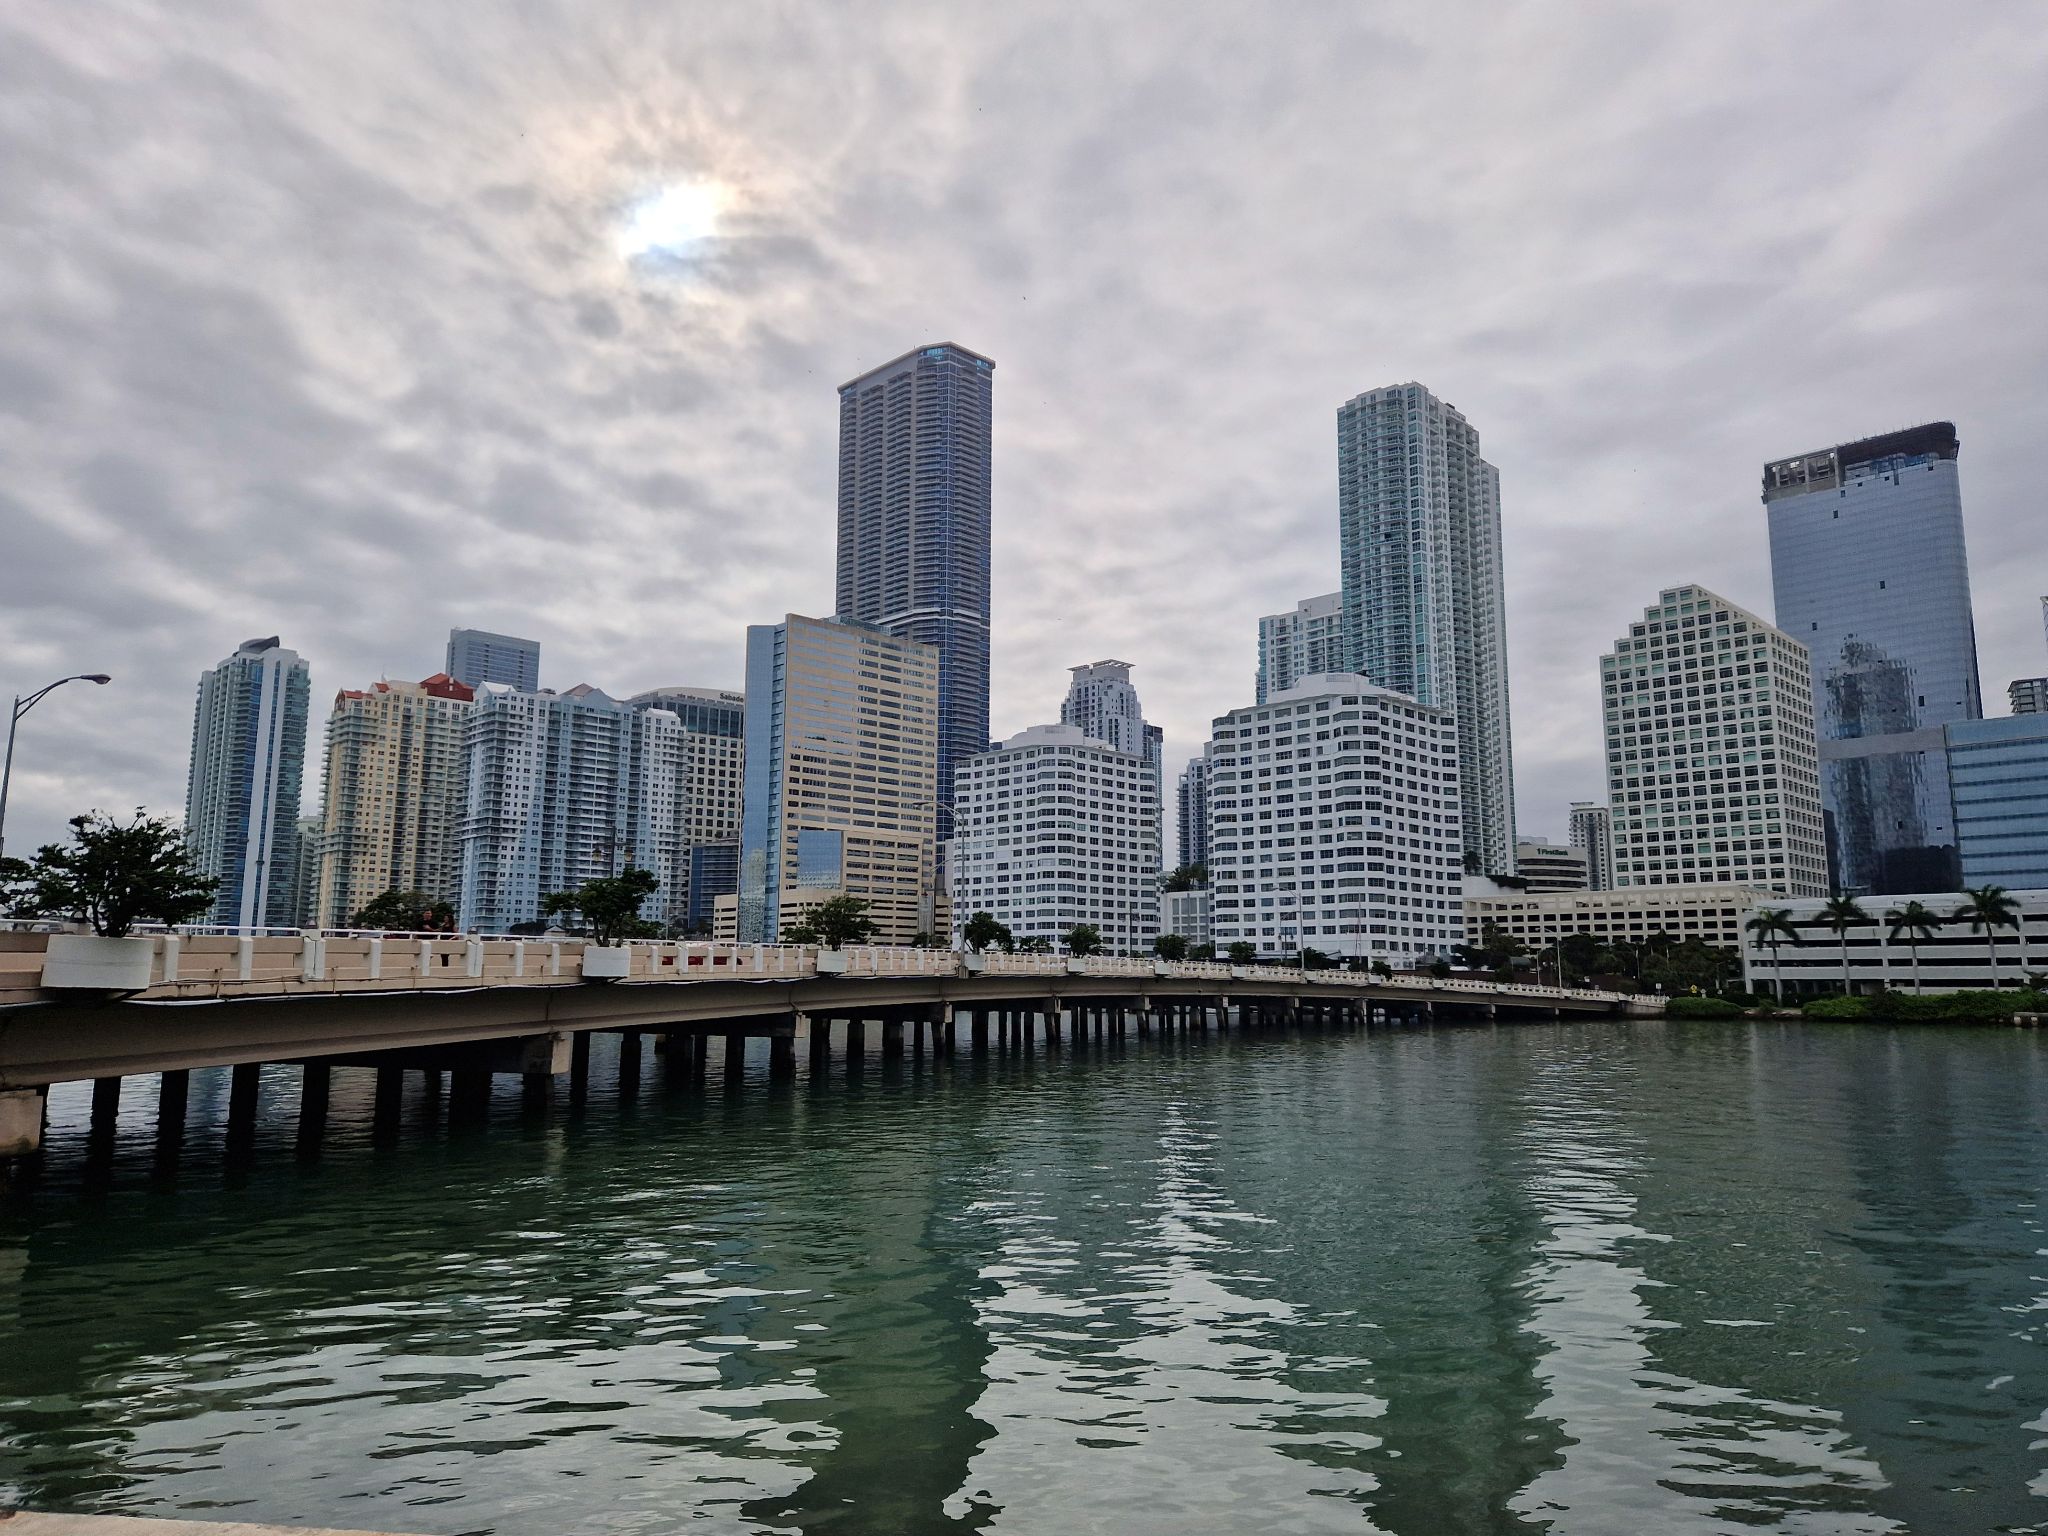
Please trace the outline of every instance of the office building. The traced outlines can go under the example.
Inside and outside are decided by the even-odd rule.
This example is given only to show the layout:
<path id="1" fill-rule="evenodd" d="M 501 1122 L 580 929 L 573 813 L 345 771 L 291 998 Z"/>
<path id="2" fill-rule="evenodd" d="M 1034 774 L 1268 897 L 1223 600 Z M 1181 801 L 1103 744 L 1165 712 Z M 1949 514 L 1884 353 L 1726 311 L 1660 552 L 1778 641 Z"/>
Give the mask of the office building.
<path id="1" fill-rule="evenodd" d="M 1304 946 L 1335 955 L 1407 962 L 1446 953 L 1459 938 L 1462 851 L 1457 734 L 1452 715 L 1346 673 L 1307 677 L 1268 700 L 1216 718 L 1210 748 L 1211 882 L 1214 940 L 1220 948 L 1246 941 L 1266 955 L 1287 955 Z"/>
<path id="2" fill-rule="evenodd" d="M 992 363 L 987 358 L 948 343 L 919 348 L 840 386 L 837 583 L 837 614 L 877 625 L 898 637 L 933 645 L 938 652 L 939 836 L 948 838 L 955 766 L 988 744 Z"/>
<path id="3" fill-rule="evenodd" d="M 584 684 L 561 693 L 523 692 L 496 683 L 479 687 L 466 730 L 466 800 L 462 825 L 460 926 L 498 933 L 541 921 L 541 898 L 635 866 L 653 871 L 660 885 L 641 907 L 641 919 L 661 927 L 680 920 L 686 869 L 679 866 L 677 797 L 683 733 L 677 717 L 660 708 L 637 708 Z"/>
<path id="4" fill-rule="evenodd" d="M 1208 760 L 1204 754 L 1190 759 L 1180 776 L 1177 786 L 1177 868 L 1207 863 L 1209 841 L 1208 824 Z"/>
<path id="5" fill-rule="evenodd" d="M 955 800 L 956 830 L 949 851 L 955 937 L 975 912 L 989 912 L 1021 941 L 1040 938 L 1056 944 L 1076 925 L 1093 926 L 1110 953 L 1148 954 L 1159 931 L 1158 849 L 1160 808 L 1156 773 L 1143 756 L 1086 735 L 1078 725 L 1065 723 L 1030 728 L 961 764 Z"/>
<path id="6" fill-rule="evenodd" d="M 880 943 L 907 944 L 937 920 L 935 833 L 940 732 L 938 648 L 855 620 L 788 616 L 782 624 L 750 626 L 747 646 L 745 773 L 736 933 L 745 942 L 773 942 L 803 909 L 840 894 L 865 900 Z"/>
<path id="7" fill-rule="evenodd" d="M 1796 944 L 1781 941 L 1776 952 L 1746 931 L 1741 945 L 1746 987 L 1755 992 L 1776 992 L 1781 982 L 1788 997 L 1840 994 L 1844 987 L 1844 948 L 1846 944 L 1848 986 L 1858 994 L 1871 994 L 1884 990 L 1937 992 L 2012 987 L 2048 966 L 2048 889 L 2011 889 L 2018 925 L 1987 931 L 1969 926 L 1964 897 L 1954 892 L 1890 893 L 1885 900 L 1861 903 L 1871 921 L 1853 925 L 1840 935 L 1823 921 L 1824 900 L 1816 899 L 1771 904 L 1786 911 L 1801 940 Z M 1925 934 L 1902 928 L 1895 936 L 1887 916 L 1917 901 L 1935 915 L 1933 931 Z"/>
<path id="8" fill-rule="evenodd" d="M 2048 890 L 2048 713 L 1955 723 L 1945 728 L 1948 770 L 1962 886 L 1968 889 L 1993 884 L 2012 889 Z"/>
<path id="9" fill-rule="evenodd" d="M 1601 662 L 1609 792 L 1617 887 L 1740 883 L 1794 897 L 1827 890 L 1809 658 L 1803 645 L 1753 614 L 1701 587 L 1667 588 Z"/>
<path id="10" fill-rule="evenodd" d="M 685 928 L 692 935 L 712 935 L 715 930 L 715 916 L 720 899 L 737 897 L 740 844 L 735 842 L 701 843 L 689 849 L 689 872 Z"/>
<path id="11" fill-rule="evenodd" d="M 1777 626 L 1810 650 L 1830 856 L 1836 886 L 1850 895 L 1953 889 L 1959 880 L 1941 727 L 1982 716 L 1954 427 L 1943 421 L 1773 462 L 1764 467 L 1763 496 L 1768 520 Z"/>
<path id="12" fill-rule="evenodd" d="M 1541 837 L 1518 838 L 1516 846 L 1516 874 L 1524 883 L 1524 889 L 1535 892 L 1577 891 L 1591 888 L 1587 859 L 1584 851 Z"/>
<path id="13" fill-rule="evenodd" d="M 1465 866 L 1480 873 L 1511 873 L 1515 830 L 1498 471 L 1481 457 L 1478 434 L 1460 413 L 1414 383 L 1359 394 L 1338 411 L 1341 598 L 1346 667 L 1377 684 L 1453 714 L 1458 728 Z"/>
<path id="14" fill-rule="evenodd" d="M 1480 943 L 1488 926 L 1538 952 L 1565 938 L 1584 934 L 1604 944 L 1647 941 L 1661 936 L 1678 942 L 1695 938 L 1714 946 L 1733 948 L 1740 944 L 1743 924 L 1765 894 L 1733 882 L 1588 891 L 1537 892 L 1504 887 L 1484 877 L 1466 877 L 1463 892 L 1463 930 L 1467 944 Z"/>
<path id="15" fill-rule="evenodd" d="M 1332 593 L 1300 601 L 1292 611 L 1260 617 L 1259 624 L 1259 655 L 1255 700 L 1263 704 L 1272 694 L 1291 687 L 1302 677 L 1345 671 L 1342 593 Z"/>
<path id="16" fill-rule="evenodd" d="M 1070 688 L 1061 705 L 1061 723 L 1078 727 L 1084 736 L 1145 760 L 1153 774 L 1155 803 L 1163 803 L 1163 732 L 1145 721 L 1138 695 L 1130 680 L 1131 664 L 1113 659 L 1070 668 Z M 1155 853 L 1155 870 L 1163 856 L 1163 839 Z"/>
<path id="17" fill-rule="evenodd" d="M 1167 891 L 1162 894 L 1162 932 L 1186 939 L 1191 946 L 1212 945 L 1214 940 L 1212 893 L 1206 886 L 1179 891 Z"/>
<path id="18" fill-rule="evenodd" d="M 1611 811 L 1607 805 L 1589 802 L 1575 802 L 1571 804 L 1568 839 L 1571 847 L 1581 853 L 1586 861 L 1589 890 L 1606 890 L 1614 888 L 1614 876 Z"/>
<path id="19" fill-rule="evenodd" d="M 293 883 L 309 701 L 309 674 L 305 662 L 273 636 L 244 642 L 233 655 L 202 675 L 197 690 L 185 812 L 186 837 L 197 872 L 220 881 L 208 922 L 238 928 L 295 926 Z"/>
<path id="20" fill-rule="evenodd" d="M 744 756 L 745 696 L 733 691 L 685 687 L 665 687 L 637 694 L 627 701 L 633 709 L 659 709 L 675 716 L 681 728 L 676 749 L 674 810 L 675 888 L 669 902 L 681 920 L 694 928 L 699 915 L 709 922 L 710 905 L 699 901 L 694 883 L 697 866 L 693 851 L 701 845 L 736 845 L 739 839 Z M 713 895 L 736 890 L 734 879 L 722 875 L 724 855 L 712 854 L 709 868 L 714 882 Z"/>
<path id="21" fill-rule="evenodd" d="M 417 891 L 456 907 L 461 898 L 462 830 L 467 788 L 466 735 L 476 691 L 443 673 L 417 683 L 381 681 L 368 688 L 338 692 L 327 722 L 324 761 L 324 806 L 314 898 L 318 924 L 324 927 L 349 927 L 357 913 L 385 891 Z"/>
<path id="22" fill-rule="evenodd" d="M 2013 680 L 2008 686 L 2010 711 L 2013 715 L 2034 714 L 2048 714 L 2048 676 Z"/>
<path id="23" fill-rule="evenodd" d="M 476 629 L 452 629 L 449 636 L 443 674 L 472 689 L 487 683 L 501 684 L 526 693 L 539 690 L 540 642 Z"/>
<path id="24" fill-rule="evenodd" d="M 317 926 L 317 908 L 318 875 L 321 856 L 323 824 L 321 818 L 303 816 L 298 819 L 295 836 L 291 887 L 289 923 L 301 929 Z"/>

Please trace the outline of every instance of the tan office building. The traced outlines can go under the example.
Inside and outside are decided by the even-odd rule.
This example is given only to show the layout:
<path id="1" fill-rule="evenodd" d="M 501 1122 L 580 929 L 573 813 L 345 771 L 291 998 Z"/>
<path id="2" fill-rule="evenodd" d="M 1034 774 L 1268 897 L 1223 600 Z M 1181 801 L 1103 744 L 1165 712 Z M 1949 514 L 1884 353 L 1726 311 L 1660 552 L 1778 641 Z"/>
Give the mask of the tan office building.
<path id="1" fill-rule="evenodd" d="M 1592 891 L 1540 892 L 1507 888 L 1487 878 L 1468 876 L 1463 883 L 1464 931 L 1467 943 L 1477 943 L 1488 925 L 1538 951 L 1559 940 L 1584 932 L 1600 942 L 1642 941 L 1660 933 L 1677 940 L 1696 937 L 1711 945 L 1734 948 L 1742 942 L 1742 925 L 1764 894 L 1740 884 L 1693 884 Z"/>
<path id="2" fill-rule="evenodd" d="M 938 932 L 935 843 L 938 802 L 938 650 L 858 621 L 789 615 L 782 624 L 750 626 L 747 656 L 747 707 L 737 935 L 744 942 L 773 942 L 800 912 L 838 894 L 866 900 L 880 944 L 909 944 L 918 934 Z"/>

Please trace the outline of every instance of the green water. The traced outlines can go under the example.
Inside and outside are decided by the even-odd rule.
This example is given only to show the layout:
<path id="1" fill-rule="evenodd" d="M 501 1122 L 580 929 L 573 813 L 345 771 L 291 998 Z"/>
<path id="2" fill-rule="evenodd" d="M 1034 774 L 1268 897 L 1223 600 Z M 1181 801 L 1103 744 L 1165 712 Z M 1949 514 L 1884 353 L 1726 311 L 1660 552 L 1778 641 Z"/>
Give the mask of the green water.
<path id="1" fill-rule="evenodd" d="M 143 1083 L 109 1161 L 88 1155 L 82 1090 L 59 1092 L 41 1181 L 0 1210 L 0 1495 L 43 1508 L 309 1523 L 422 1533 L 709 1532 L 1980 1532 L 2048 1530 L 2048 1037 L 2011 1031 L 1572 1024 L 1331 1037 L 1167 1041 L 796 1084 L 672 1091 L 655 1067 L 624 1104 L 602 1044 L 587 1106 L 533 1111 L 501 1095 L 485 1128 L 452 1127 L 414 1095 L 398 1145 L 371 1146 L 367 1077 L 337 1073 L 330 1131 L 317 1161 L 294 1157 L 290 1069 L 274 1069 L 254 1156 L 223 1161 L 224 1077 L 194 1075 L 192 1135 L 176 1172 L 152 1166 Z"/>

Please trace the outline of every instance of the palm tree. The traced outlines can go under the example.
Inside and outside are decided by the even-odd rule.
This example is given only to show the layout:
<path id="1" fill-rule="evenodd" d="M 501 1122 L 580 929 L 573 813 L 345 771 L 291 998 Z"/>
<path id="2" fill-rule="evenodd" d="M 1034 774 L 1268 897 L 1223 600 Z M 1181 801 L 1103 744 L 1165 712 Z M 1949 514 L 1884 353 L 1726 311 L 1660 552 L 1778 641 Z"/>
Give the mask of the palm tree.
<path id="1" fill-rule="evenodd" d="M 1889 930 L 1888 941 L 1895 944 L 1903 937 L 1911 952 L 1914 993 L 1921 992 L 1921 974 L 1918 959 L 1918 943 L 1931 939 L 1944 919 L 1920 901 L 1914 900 L 1899 908 L 1887 911 L 1884 918 Z"/>
<path id="2" fill-rule="evenodd" d="M 1744 924 L 1745 930 L 1756 943 L 1769 949 L 1772 959 L 1778 1002 L 1782 1006 L 1784 999 L 1784 983 L 1779 964 L 1779 948 L 1786 941 L 1797 947 L 1804 943 L 1799 930 L 1792 920 L 1789 908 L 1759 908 Z"/>
<path id="3" fill-rule="evenodd" d="M 2000 987 L 1997 965 L 1997 929 L 2008 926 L 2020 931 L 2019 905 L 2000 885 L 1988 884 L 1977 888 L 1965 888 L 1966 903 L 1954 915 L 1956 920 L 1963 921 L 1973 930 L 1986 934 L 1994 991 Z M 2024 946 L 2024 933 L 2021 929 L 2021 941 Z"/>
<path id="4" fill-rule="evenodd" d="M 1850 973 L 1847 945 L 1847 933 L 1850 928 L 1869 924 L 1872 918 L 1852 897 L 1838 896 L 1829 899 L 1817 915 L 1817 922 L 1835 932 L 1840 943 L 1845 995 L 1853 995 L 1853 983 Z"/>

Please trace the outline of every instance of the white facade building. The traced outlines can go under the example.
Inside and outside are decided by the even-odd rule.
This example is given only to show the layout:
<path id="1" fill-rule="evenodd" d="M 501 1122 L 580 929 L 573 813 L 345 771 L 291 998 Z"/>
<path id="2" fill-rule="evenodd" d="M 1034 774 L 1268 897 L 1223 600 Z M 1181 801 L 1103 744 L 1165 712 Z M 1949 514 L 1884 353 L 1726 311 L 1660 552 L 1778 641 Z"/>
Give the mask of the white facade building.
<path id="1" fill-rule="evenodd" d="M 1211 944 L 1214 939 L 1212 893 L 1208 888 L 1163 892 L 1163 932 L 1185 938 L 1191 945 Z"/>
<path id="2" fill-rule="evenodd" d="M 1738 883 L 1796 897 L 1823 894 L 1827 878 L 1810 660 L 1804 645 L 1741 607 L 1696 585 L 1666 589 L 1601 662 L 1609 792 L 1617 887 Z"/>
<path id="3" fill-rule="evenodd" d="M 1461 832 L 1457 732 L 1451 713 L 1381 688 L 1354 674 L 1308 676 L 1269 700 L 1216 718 L 1211 745 L 1211 881 L 1216 945 L 1249 942 L 1267 956 L 1311 947 L 1342 957 L 1379 957 L 1402 962 L 1445 953 L 1460 939 Z"/>
<path id="4" fill-rule="evenodd" d="M 1010 929 L 1016 940 L 1042 938 L 1056 944 L 1076 925 L 1093 925 L 1111 953 L 1147 954 L 1159 931 L 1157 776 L 1145 758 L 1089 737 L 1073 724 L 1029 728 L 991 750 L 966 759 L 956 768 L 955 825 L 949 868 L 956 942 L 973 914 L 986 911 Z"/>
<path id="5" fill-rule="evenodd" d="M 1612 889 L 1614 885 L 1613 841 L 1611 813 L 1608 806 L 1591 802 L 1575 802 L 1570 806 L 1569 845 L 1584 856 L 1587 868 L 1588 888 L 1596 891 Z"/>
<path id="6" fill-rule="evenodd" d="M 1259 657 L 1255 698 L 1260 704 L 1305 676 L 1340 672 L 1346 670 L 1341 593 L 1331 593 L 1301 601 L 1290 611 L 1259 618 Z"/>
<path id="7" fill-rule="evenodd" d="M 1743 934 L 1742 954 L 1746 984 L 1751 991 L 1776 992 L 1781 979 L 1787 996 L 1838 994 L 1844 987 L 1844 936 L 1852 990 L 1866 994 L 1884 990 L 1937 992 L 2019 986 L 2028 976 L 2048 972 L 2048 890 L 2008 890 L 2018 909 L 2019 927 L 1972 928 L 1964 915 L 1967 897 L 1953 892 L 1858 897 L 1869 923 L 1850 927 L 1843 937 L 1820 922 L 1824 899 L 1766 902 L 1772 909 L 1785 911 L 1800 934 L 1800 943 L 1781 942 L 1775 955 L 1751 933 Z M 1938 919 L 1930 936 L 1903 930 L 1894 938 L 1888 916 L 1917 901 Z"/>
<path id="8" fill-rule="evenodd" d="M 1741 943 L 1742 925 L 1763 895 L 1747 886 L 1728 884 L 1646 887 L 1621 890 L 1539 892 L 1506 888 L 1484 877 L 1467 877 L 1464 883 L 1464 931 L 1468 945 L 1480 942 L 1488 925 L 1538 951 L 1562 939 L 1584 934 L 1604 943 L 1643 942 L 1661 935 L 1676 940 L 1697 938 L 1710 945 L 1733 949 Z"/>
<path id="9" fill-rule="evenodd" d="M 1154 800 L 1163 806 L 1163 731 L 1145 722 L 1137 692 L 1130 681 L 1131 664 L 1113 659 L 1071 668 L 1070 688 L 1061 706 L 1061 723 L 1078 727 L 1088 738 L 1106 743 L 1117 750 L 1141 757 L 1149 766 L 1153 778 Z M 1163 820 L 1153 854 L 1153 866 L 1156 871 L 1164 861 Z"/>
<path id="10" fill-rule="evenodd" d="M 295 926 L 293 873 L 298 864 L 299 809 L 309 701 L 309 673 L 304 660 L 273 636 L 245 641 L 233 655 L 201 675 L 195 704 L 185 815 L 185 836 L 197 872 L 219 880 L 208 922 L 240 928 Z"/>
<path id="11" fill-rule="evenodd" d="M 1516 843 L 1516 875 L 1526 883 L 1524 888 L 1537 892 L 1584 890 L 1590 888 L 1586 856 L 1579 850 L 1543 837 L 1522 837 Z"/>

